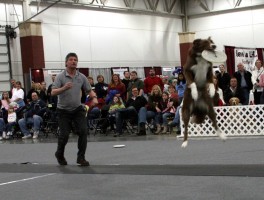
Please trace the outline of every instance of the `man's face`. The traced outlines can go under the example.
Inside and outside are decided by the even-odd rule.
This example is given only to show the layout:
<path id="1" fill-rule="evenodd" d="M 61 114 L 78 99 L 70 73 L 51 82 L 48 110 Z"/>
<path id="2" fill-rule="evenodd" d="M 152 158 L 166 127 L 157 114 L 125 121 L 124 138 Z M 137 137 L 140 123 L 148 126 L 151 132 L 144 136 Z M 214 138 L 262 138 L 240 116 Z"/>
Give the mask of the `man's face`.
<path id="1" fill-rule="evenodd" d="M 71 58 L 70 56 L 66 62 L 66 67 L 70 69 L 76 69 L 78 61 L 79 60 L 75 57 L 71 56 Z"/>
<path id="2" fill-rule="evenodd" d="M 224 72 L 225 70 L 225 68 L 222 64 L 220 67 L 219 65 L 220 72 Z"/>
<path id="3" fill-rule="evenodd" d="M 37 101 L 38 99 L 38 95 L 36 93 L 32 93 L 32 101 Z"/>
<path id="4" fill-rule="evenodd" d="M 52 82 L 54 82 L 56 77 L 56 75 L 52 75 Z"/>
<path id="5" fill-rule="evenodd" d="M 124 77 L 127 79 L 129 79 L 131 75 L 130 76 L 130 72 L 125 72 Z"/>
<path id="6" fill-rule="evenodd" d="M 138 97 L 138 89 L 137 88 L 133 88 L 132 91 L 132 95 L 136 97 L 137 95 Z"/>
<path id="7" fill-rule="evenodd" d="M 255 63 L 255 65 L 257 68 L 258 69 L 262 68 L 261 67 L 261 61 L 257 60 Z"/>
<path id="8" fill-rule="evenodd" d="M 244 71 L 244 67 L 242 63 L 240 63 L 237 65 L 238 71 Z"/>
<path id="9" fill-rule="evenodd" d="M 134 80 L 138 77 L 137 76 L 135 73 L 131 73 L 130 75 L 130 79 L 133 80 Z"/>
<path id="10" fill-rule="evenodd" d="M 155 71 L 154 70 L 150 70 L 149 73 L 150 76 L 154 77 L 155 75 Z"/>
<path id="11" fill-rule="evenodd" d="M 237 87 L 237 80 L 235 79 L 231 79 L 230 82 L 230 86 L 233 87 Z"/>

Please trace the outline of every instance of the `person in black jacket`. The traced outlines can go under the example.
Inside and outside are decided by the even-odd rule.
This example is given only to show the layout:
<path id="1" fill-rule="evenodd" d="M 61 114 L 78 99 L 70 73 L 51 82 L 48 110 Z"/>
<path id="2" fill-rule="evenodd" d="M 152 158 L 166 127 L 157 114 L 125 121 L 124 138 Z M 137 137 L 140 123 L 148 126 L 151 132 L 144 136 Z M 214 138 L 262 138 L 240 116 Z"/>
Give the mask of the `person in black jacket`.
<path id="1" fill-rule="evenodd" d="M 243 91 L 240 87 L 238 87 L 237 79 L 234 77 L 233 76 L 230 80 L 230 87 L 225 90 L 224 93 L 224 100 L 228 106 L 229 104 L 230 106 L 230 99 L 234 97 L 238 98 L 240 104 L 244 104 L 245 100 L 244 96 Z"/>
<path id="2" fill-rule="evenodd" d="M 222 63 L 220 66 L 219 64 L 219 68 L 220 72 L 218 73 L 216 77 L 217 77 L 219 89 L 220 88 L 223 90 L 221 91 L 225 91 L 229 86 L 230 82 L 230 78 L 231 78 L 229 74 L 226 72 L 225 67 Z"/>
<path id="3" fill-rule="evenodd" d="M 22 133 L 23 133 L 24 137 L 23 135 L 22 139 L 27 139 L 32 137 L 30 132 L 27 127 L 28 124 L 32 124 L 34 133 L 33 136 L 34 139 L 38 138 L 38 136 L 41 124 L 43 121 L 42 117 L 46 111 L 46 104 L 43 100 L 39 99 L 38 93 L 36 92 L 32 92 L 32 101 L 29 105 L 28 110 L 27 108 L 24 117 L 25 115 L 25 117 L 19 120 L 18 123 Z"/>
<path id="4" fill-rule="evenodd" d="M 239 63 L 237 66 L 238 72 L 237 70 L 234 74 L 235 79 L 236 78 L 238 83 L 238 87 L 239 87 L 243 90 L 244 100 L 243 105 L 248 105 L 249 103 L 250 90 L 252 90 L 253 86 L 251 79 L 252 74 L 249 71 L 245 70 L 243 63 Z"/>
<path id="5" fill-rule="evenodd" d="M 139 133 L 136 135 L 146 135 L 145 122 L 146 124 L 146 109 L 147 101 L 143 96 L 139 96 L 139 91 L 135 86 L 132 90 L 132 97 L 128 99 L 125 106 L 127 107 L 122 109 L 117 110 L 115 118 L 116 120 L 116 132 L 115 136 L 119 136 L 122 135 L 122 127 L 124 118 L 126 119 L 130 118 L 129 119 L 135 120 L 133 119 L 138 119 L 139 129 Z"/>

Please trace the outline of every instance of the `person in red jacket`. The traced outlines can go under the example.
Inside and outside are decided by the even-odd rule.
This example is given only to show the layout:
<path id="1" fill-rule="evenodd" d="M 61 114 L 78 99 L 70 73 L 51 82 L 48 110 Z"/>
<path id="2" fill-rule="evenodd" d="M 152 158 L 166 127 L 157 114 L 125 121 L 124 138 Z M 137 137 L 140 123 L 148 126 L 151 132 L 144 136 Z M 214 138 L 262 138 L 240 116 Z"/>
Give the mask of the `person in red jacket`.
<path id="1" fill-rule="evenodd" d="M 161 89 L 162 92 L 164 88 L 164 86 L 163 82 L 161 78 L 156 76 L 155 74 L 155 70 L 154 69 L 150 69 L 149 74 L 150 76 L 145 79 L 144 82 L 144 93 L 148 95 L 150 94 L 153 86 L 155 85 L 159 85 Z"/>

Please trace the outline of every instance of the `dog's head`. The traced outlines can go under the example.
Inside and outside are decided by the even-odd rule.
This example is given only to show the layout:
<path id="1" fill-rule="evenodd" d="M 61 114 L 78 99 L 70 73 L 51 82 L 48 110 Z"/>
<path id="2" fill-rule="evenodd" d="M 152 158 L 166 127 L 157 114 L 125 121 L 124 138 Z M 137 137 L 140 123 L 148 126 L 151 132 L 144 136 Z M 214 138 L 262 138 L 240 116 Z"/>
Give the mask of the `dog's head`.
<path id="1" fill-rule="evenodd" d="M 229 100 L 229 104 L 232 106 L 236 106 L 239 105 L 240 101 L 237 97 L 233 97 Z"/>
<path id="2" fill-rule="evenodd" d="M 196 39 L 193 41 L 193 45 L 191 49 L 190 54 L 192 56 L 196 56 L 202 53 L 204 50 L 213 51 L 216 49 L 216 46 L 212 40 L 210 36 L 208 39 Z"/>

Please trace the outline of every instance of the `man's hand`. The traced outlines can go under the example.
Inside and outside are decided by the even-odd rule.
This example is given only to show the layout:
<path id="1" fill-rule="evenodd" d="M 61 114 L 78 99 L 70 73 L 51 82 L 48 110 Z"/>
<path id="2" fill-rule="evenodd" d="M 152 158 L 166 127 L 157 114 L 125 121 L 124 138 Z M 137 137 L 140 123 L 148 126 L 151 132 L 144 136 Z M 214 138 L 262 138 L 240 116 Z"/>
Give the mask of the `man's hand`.
<path id="1" fill-rule="evenodd" d="M 72 82 L 68 82 L 63 86 L 65 90 L 67 90 L 73 87 L 73 83 Z"/>

